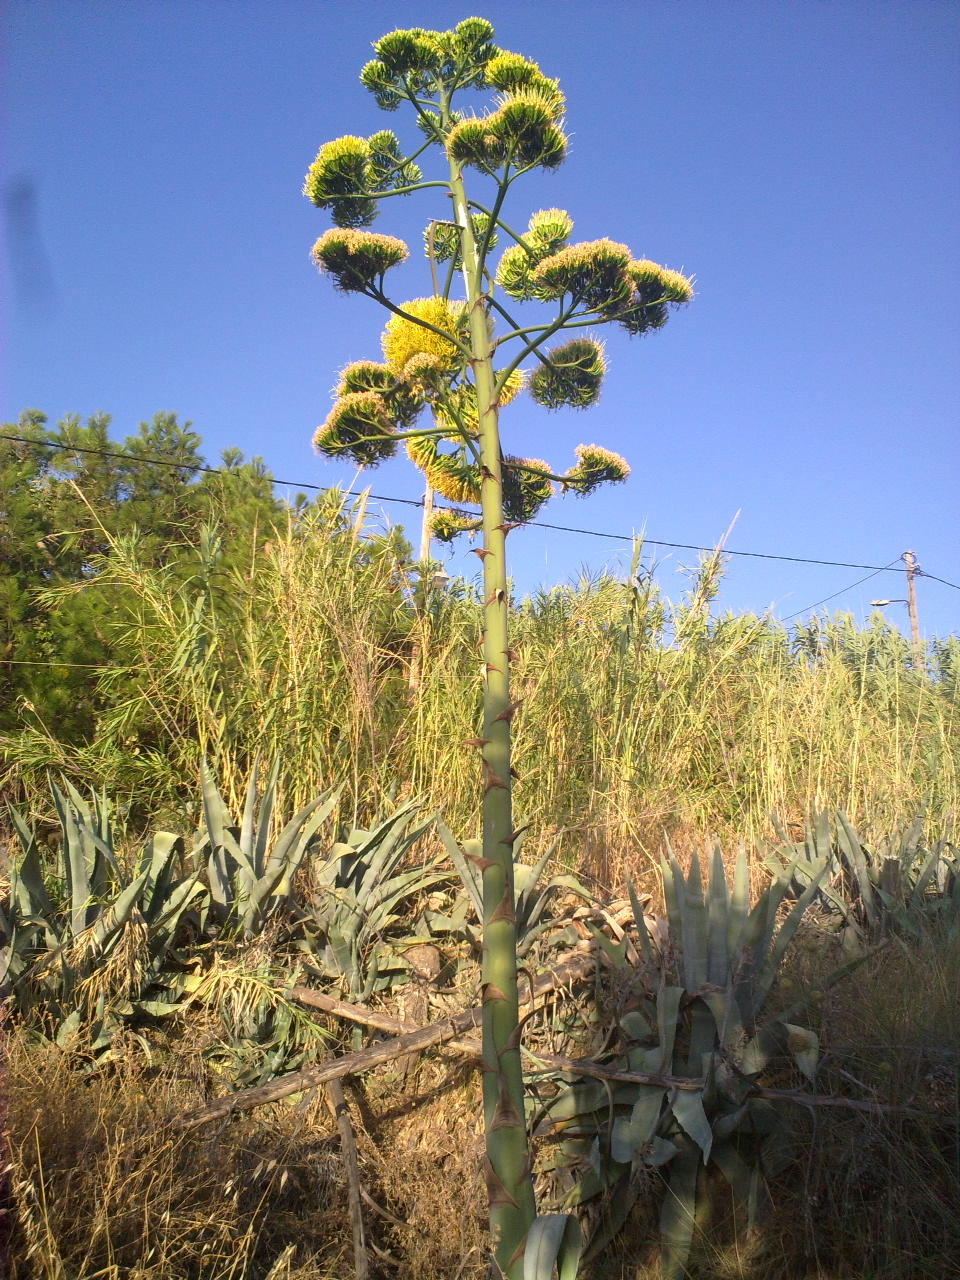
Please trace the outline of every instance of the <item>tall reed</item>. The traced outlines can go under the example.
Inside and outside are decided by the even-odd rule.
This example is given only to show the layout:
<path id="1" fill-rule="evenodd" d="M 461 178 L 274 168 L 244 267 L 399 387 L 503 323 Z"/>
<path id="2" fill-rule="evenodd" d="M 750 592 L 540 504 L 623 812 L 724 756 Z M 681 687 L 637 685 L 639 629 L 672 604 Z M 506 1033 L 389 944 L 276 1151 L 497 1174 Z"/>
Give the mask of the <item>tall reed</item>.
<path id="1" fill-rule="evenodd" d="M 770 832 L 769 814 L 800 825 L 811 807 L 841 807 L 866 835 L 912 817 L 923 803 L 938 834 L 949 834 L 960 796 L 960 734 L 954 641 L 932 645 L 933 673 L 914 670 L 908 641 L 878 616 L 861 629 L 848 616 L 822 617 L 789 630 L 771 618 L 710 612 L 722 569 L 715 556 L 694 570 L 687 595 L 671 603 L 642 568 L 639 548 L 634 571 L 623 580 L 607 575 L 542 591 L 520 602 L 513 627 L 516 696 L 525 700 L 515 739 L 518 813 L 540 831 L 572 825 L 575 850 L 587 846 L 611 856 L 657 851 L 663 832 L 757 839 Z M 59 743 L 53 731 L 31 724 L 1 744 L 7 773 L 45 790 L 44 768 L 60 768 L 83 785 L 101 785 L 148 817 L 193 795 L 201 755 L 211 758 L 227 801 L 237 807 L 252 758 L 280 759 L 278 807 L 289 814 L 326 786 L 343 781 L 352 812 L 366 819 L 391 790 L 420 794 L 461 827 L 479 821 L 472 765 L 462 742 L 473 735 L 482 694 L 479 624 L 472 588 L 461 582 L 429 588 L 412 575 L 402 538 L 372 529 L 360 505 L 333 499 L 290 518 L 286 527 L 226 562 L 214 527 L 205 531 L 191 567 L 148 568 L 130 539 L 115 542 L 89 589 L 114 593 L 114 662 L 98 678 L 102 708 L 95 735 L 80 747 Z"/>

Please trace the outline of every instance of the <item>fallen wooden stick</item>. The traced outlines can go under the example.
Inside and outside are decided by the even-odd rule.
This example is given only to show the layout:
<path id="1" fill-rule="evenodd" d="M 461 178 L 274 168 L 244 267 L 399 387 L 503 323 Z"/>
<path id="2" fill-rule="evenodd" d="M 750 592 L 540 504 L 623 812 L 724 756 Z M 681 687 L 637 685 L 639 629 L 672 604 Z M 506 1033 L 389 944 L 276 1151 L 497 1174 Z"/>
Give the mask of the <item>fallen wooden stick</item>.
<path id="1" fill-rule="evenodd" d="M 705 1079 L 620 1070 L 613 1066 L 588 1059 L 574 1059 L 557 1055 L 537 1052 L 529 1055 L 550 1071 L 618 1082 L 647 1084 L 683 1091 L 698 1091 L 704 1089 Z M 342 1001 L 307 988 L 295 987 L 291 994 L 292 998 L 306 1005 L 319 1008 L 351 1021 L 377 1028 L 399 1036 L 415 1030 L 411 1025 L 386 1014 Z M 886 1104 L 837 1096 L 808 1094 L 798 1090 L 780 1090 L 753 1084 L 750 1089 L 751 1095 L 772 1100 L 790 1101 L 811 1107 L 839 1107 L 869 1113 L 887 1112 L 919 1116 L 930 1114 L 901 1104 Z M 469 1038 L 447 1041 L 446 1046 L 472 1056 L 479 1056 L 480 1046 L 477 1040 Z"/>
<path id="2" fill-rule="evenodd" d="M 481 1025 L 483 1007 L 477 1006 L 444 1020 L 369 1046 L 359 1051 L 278 1078 L 265 1084 L 238 1091 L 215 1100 L 210 1104 L 170 1120 L 175 1129 L 188 1130 L 235 1113 L 257 1107 L 349 1075 L 358 1074 L 408 1053 L 422 1051 L 435 1045 L 453 1040 Z M 566 983 L 581 982 L 594 971 L 598 959 L 592 948 L 576 951 L 568 961 L 531 981 L 523 1004 L 528 1005 Z"/>
<path id="3" fill-rule="evenodd" d="M 362 1189 L 356 1140 L 348 1105 L 340 1079 L 334 1079 L 327 1082 L 328 1099 L 340 1134 L 342 1158 L 347 1179 L 348 1198 L 353 1238 L 354 1268 L 355 1280 L 368 1280 L 369 1272 L 361 1203 Z"/>
<path id="4" fill-rule="evenodd" d="M 549 1070 L 607 1080 L 658 1085 L 685 1091 L 702 1091 L 705 1082 L 702 1078 L 680 1077 L 622 1070 L 586 1059 L 576 1059 L 538 1052 L 531 1055 L 536 1061 L 544 1063 Z M 338 1000 L 308 988 L 295 987 L 290 996 L 301 1003 L 335 1013 L 342 1018 L 387 1031 L 396 1036 L 406 1035 L 417 1029 L 410 1024 L 379 1012 Z M 455 1049 L 472 1056 L 479 1056 L 480 1043 L 472 1038 L 446 1041 L 446 1047 Z"/>
<path id="5" fill-rule="evenodd" d="M 413 1024 L 402 1021 L 382 1012 L 346 1002 L 310 988 L 296 986 L 290 993 L 290 998 L 306 1006 L 319 1009 L 345 1020 L 386 1032 L 393 1036 L 405 1035 L 420 1028 Z M 476 1058 L 481 1057 L 481 1041 L 475 1037 L 459 1038 L 444 1041 L 445 1047 Z"/>

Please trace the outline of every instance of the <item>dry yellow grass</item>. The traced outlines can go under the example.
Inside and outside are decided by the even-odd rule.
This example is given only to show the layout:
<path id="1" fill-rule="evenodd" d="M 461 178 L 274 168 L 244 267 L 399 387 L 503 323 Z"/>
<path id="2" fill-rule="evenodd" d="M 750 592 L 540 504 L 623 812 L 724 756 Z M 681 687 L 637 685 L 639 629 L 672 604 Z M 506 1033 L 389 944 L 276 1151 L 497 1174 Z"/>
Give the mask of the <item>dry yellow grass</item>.
<path id="1" fill-rule="evenodd" d="M 225 1083 L 205 1065 L 210 1028 L 197 1013 L 178 1035 L 155 1041 L 152 1062 L 135 1041 L 119 1045 L 113 1061 L 93 1074 L 75 1057 L 19 1029 L 8 1033 L 8 1103 L 16 1210 L 12 1280 L 348 1280 L 353 1276 L 347 1199 L 336 1131 L 324 1097 L 308 1094 L 185 1137 L 166 1128 L 163 1117 L 198 1105 Z M 792 1163 L 772 1184 L 772 1205 L 761 1227 L 748 1237 L 722 1183 L 710 1183 L 692 1275 L 697 1280 L 904 1280 L 953 1278 L 960 1248 L 957 1073 L 960 1066 L 960 939 L 931 931 L 917 945 L 892 942 L 811 1010 L 827 1055 L 817 1089 L 919 1108 L 925 1115 L 795 1110 Z M 485 1275 L 479 1088 L 475 1073 L 450 1055 L 423 1058 L 407 1076 L 398 1066 L 383 1068 L 348 1087 L 365 1188 L 382 1212 L 366 1206 L 372 1275 L 409 1280 L 481 1280 Z M 585 1273 L 585 1280 L 655 1280 L 657 1179 L 652 1176 L 624 1233 Z M 783 1003 L 821 980 L 838 958 L 812 927 L 794 950 L 780 986 Z"/>

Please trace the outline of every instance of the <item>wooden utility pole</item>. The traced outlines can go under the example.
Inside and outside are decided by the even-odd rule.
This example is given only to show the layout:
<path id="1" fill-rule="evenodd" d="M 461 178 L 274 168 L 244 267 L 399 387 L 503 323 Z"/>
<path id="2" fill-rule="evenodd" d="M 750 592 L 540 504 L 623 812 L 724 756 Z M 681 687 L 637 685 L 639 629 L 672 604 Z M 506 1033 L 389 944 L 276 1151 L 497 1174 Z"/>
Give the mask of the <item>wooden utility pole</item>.
<path id="1" fill-rule="evenodd" d="M 420 560 L 424 561 L 430 558 L 432 538 L 432 525 L 434 490 L 428 482 L 423 499 L 423 514 L 420 551 Z"/>
<path id="2" fill-rule="evenodd" d="M 921 671 L 925 669 L 924 653 L 920 633 L 915 582 L 915 577 L 918 571 L 915 554 L 911 549 L 902 553 L 906 571 L 907 601 L 911 628 L 915 666 L 916 670 Z"/>

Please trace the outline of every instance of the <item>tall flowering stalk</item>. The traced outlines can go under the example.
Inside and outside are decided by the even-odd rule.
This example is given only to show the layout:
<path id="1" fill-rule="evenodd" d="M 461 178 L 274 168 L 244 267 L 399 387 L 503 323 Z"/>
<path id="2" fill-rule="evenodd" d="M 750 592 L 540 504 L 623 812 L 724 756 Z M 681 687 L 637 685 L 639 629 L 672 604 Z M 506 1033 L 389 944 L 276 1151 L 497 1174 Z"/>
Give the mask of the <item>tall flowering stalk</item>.
<path id="1" fill-rule="evenodd" d="M 455 504 L 480 503 L 481 517 L 449 507 L 434 514 L 433 535 L 448 541 L 465 531 L 482 532 L 485 687 L 482 733 L 468 744 L 479 752 L 483 794 L 484 970 L 483 1089 L 492 1249 L 500 1274 L 513 1280 L 523 1274 L 525 1253 L 554 1259 L 571 1241 L 537 1216 L 526 1132 L 519 1039 L 513 846 L 517 838 L 511 802 L 511 722 L 517 709 L 510 692 L 506 542 L 510 530 L 532 519 L 557 488 L 582 495 L 628 477 L 627 462 L 599 445 L 580 445 L 573 465 L 560 474 L 543 460 L 504 453 L 499 430 L 500 410 L 523 392 L 548 409 L 592 406 L 598 398 L 605 369 L 603 346 L 582 331 L 613 322 L 638 335 L 665 325 L 671 306 L 691 301 L 691 281 L 607 239 L 570 244 L 573 221 L 563 209 L 538 210 L 520 234 L 505 221 L 504 207 L 513 182 L 531 170 L 556 168 L 566 156 L 563 92 L 533 61 L 495 47 L 491 23 L 471 17 L 449 31 L 397 30 L 381 38 L 359 79 L 385 111 L 411 108 L 422 137 L 409 152 L 389 129 L 365 138 L 347 135 L 322 146 L 306 177 L 304 192 L 336 224 L 313 245 L 312 258 L 339 290 L 373 298 L 391 313 L 382 335 L 382 361 L 360 360 L 343 369 L 330 413 L 313 440 L 319 452 L 369 466 L 393 455 L 402 443 L 433 489 Z M 368 231 L 385 198 L 434 190 L 449 196 L 423 234 L 432 277 L 431 295 L 398 304 L 385 294 L 385 274 L 410 256 L 402 240 Z M 454 108 L 456 95 L 479 90 L 496 94 L 492 108 L 478 117 Z M 447 161 L 440 177 L 425 178 L 417 161 L 440 150 Z M 544 303 L 547 318 L 514 317 L 511 306 Z M 486 204 L 467 195 L 467 173 L 483 187 Z M 548 346 L 569 329 L 577 334 Z"/>

